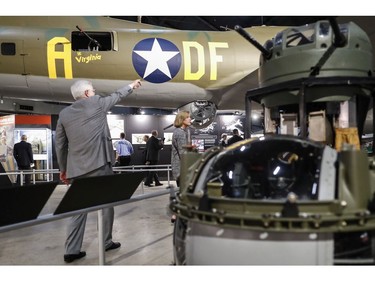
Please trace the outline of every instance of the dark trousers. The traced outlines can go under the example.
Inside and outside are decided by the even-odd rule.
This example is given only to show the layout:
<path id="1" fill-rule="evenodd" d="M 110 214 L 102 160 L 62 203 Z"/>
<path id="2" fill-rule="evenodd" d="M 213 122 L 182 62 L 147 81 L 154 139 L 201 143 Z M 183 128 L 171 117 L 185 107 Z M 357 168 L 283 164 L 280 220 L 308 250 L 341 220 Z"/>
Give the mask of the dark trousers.
<path id="1" fill-rule="evenodd" d="M 23 176 L 25 184 L 28 185 L 31 183 L 31 174 L 24 174 Z M 19 166 L 18 169 L 20 170 L 27 171 L 31 170 L 31 167 L 29 166 Z M 16 185 L 21 185 L 20 179 L 21 177 L 21 175 L 17 175 Z"/>
<path id="2" fill-rule="evenodd" d="M 145 182 L 146 185 L 150 185 L 151 184 L 153 180 L 155 180 L 155 184 L 160 184 L 159 178 L 157 172 L 155 171 L 149 171 Z M 158 161 L 149 161 L 150 163 L 150 165 L 157 165 Z"/>
<path id="3" fill-rule="evenodd" d="M 127 166 L 129 165 L 131 160 L 131 156 L 119 156 L 119 166 Z"/>

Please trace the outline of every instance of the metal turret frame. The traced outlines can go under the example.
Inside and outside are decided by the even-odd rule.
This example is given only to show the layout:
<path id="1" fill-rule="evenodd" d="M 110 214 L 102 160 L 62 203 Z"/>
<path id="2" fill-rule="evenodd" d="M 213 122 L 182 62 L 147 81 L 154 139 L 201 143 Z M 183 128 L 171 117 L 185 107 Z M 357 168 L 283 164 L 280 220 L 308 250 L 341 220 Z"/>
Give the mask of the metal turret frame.
<path id="1" fill-rule="evenodd" d="M 246 105 L 245 134 L 246 139 L 251 137 L 251 126 L 252 122 L 251 117 L 252 103 L 256 102 L 261 105 L 267 97 L 275 96 L 279 93 L 286 93 L 294 91 L 298 91 L 298 93 L 295 97 L 295 100 L 298 104 L 299 109 L 298 112 L 300 128 L 300 137 L 307 138 L 307 119 L 306 104 L 309 102 L 314 102 L 315 100 L 320 100 L 325 97 L 330 99 L 328 101 L 341 101 L 330 97 L 330 91 L 335 87 L 344 87 L 350 89 L 356 89 L 351 92 L 350 91 L 346 93 L 348 98 L 362 95 L 374 100 L 375 92 L 375 77 L 323 77 L 319 78 L 315 77 L 308 77 L 285 82 L 266 87 L 254 89 L 247 92 L 245 101 Z M 309 89 L 318 89 L 326 92 L 316 97 L 309 94 Z M 363 124 L 357 124 L 358 128 L 363 128 Z M 375 125 L 373 121 L 372 127 L 375 132 Z M 375 116 L 375 112 L 373 110 L 373 117 Z"/>

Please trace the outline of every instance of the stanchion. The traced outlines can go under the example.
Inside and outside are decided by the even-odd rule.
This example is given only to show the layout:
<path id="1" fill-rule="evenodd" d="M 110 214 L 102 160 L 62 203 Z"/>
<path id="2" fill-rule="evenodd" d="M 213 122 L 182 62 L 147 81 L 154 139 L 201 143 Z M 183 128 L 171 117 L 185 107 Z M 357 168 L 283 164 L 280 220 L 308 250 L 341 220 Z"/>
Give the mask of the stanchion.
<path id="1" fill-rule="evenodd" d="M 101 209 L 97 211 L 98 215 L 98 235 L 99 253 L 99 265 L 105 265 L 105 250 L 104 231 L 103 214 L 103 210 Z"/>

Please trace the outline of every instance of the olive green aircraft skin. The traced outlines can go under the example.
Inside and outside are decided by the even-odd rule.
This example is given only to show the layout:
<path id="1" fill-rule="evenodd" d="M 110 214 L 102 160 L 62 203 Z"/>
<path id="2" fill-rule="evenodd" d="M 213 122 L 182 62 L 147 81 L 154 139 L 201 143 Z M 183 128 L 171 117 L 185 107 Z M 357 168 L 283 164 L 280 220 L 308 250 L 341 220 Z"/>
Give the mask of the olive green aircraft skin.
<path id="1" fill-rule="evenodd" d="M 0 54 L 0 95 L 4 97 L 23 99 L 62 102 L 74 102 L 70 93 L 70 87 L 75 79 L 88 79 L 92 81 L 98 93 L 108 94 L 138 78 L 144 79 L 142 87 L 124 101 L 122 105 L 129 106 L 175 109 L 196 100 L 207 100 L 216 104 L 219 109 L 244 109 L 244 96 L 249 87 L 247 81 L 253 72 L 257 70 L 259 65 L 259 51 L 251 45 L 234 31 L 181 31 L 105 17 L 68 17 L 56 16 L 46 17 L 21 16 L 19 17 L 0 17 L 0 44 L 15 43 L 15 54 L 8 55 Z M 165 39 L 176 46 L 181 55 L 180 68 L 172 79 L 162 83 L 149 82 L 136 71 L 132 58 L 136 44 L 147 38 Z M 105 32 L 110 35 L 111 45 L 109 50 L 72 50 L 72 32 L 80 32 L 81 38 L 86 38 L 84 33 L 92 36 L 96 33 Z M 261 44 L 286 27 L 256 27 L 247 29 Z"/>

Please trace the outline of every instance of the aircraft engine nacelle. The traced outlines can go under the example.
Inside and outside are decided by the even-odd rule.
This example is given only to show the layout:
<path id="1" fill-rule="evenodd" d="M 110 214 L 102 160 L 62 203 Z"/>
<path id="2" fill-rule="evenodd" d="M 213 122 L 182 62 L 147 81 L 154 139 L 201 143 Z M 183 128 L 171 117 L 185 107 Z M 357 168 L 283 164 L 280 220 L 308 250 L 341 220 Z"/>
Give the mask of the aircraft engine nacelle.
<path id="1" fill-rule="evenodd" d="M 186 110 L 190 112 L 190 115 L 192 119 L 192 127 L 198 129 L 206 128 L 208 126 L 213 122 L 216 116 L 217 111 L 217 107 L 216 104 L 210 101 L 202 100 L 199 100 L 192 102 L 185 105 L 179 108 L 178 110 Z"/>
<path id="2" fill-rule="evenodd" d="M 174 232 L 174 254 L 176 264 L 217 265 L 329 265 L 336 264 L 341 259 L 375 259 L 375 169 L 363 151 L 349 149 L 339 152 L 323 144 L 293 136 L 283 135 L 268 135 L 261 138 L 246 139 L 226 148 L 214 147 L 202 154 L 191 152 L 183 154 L 181 166 L 180 191 L 170 207 L 177 215 Z"/>

